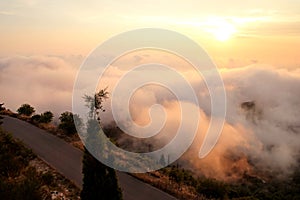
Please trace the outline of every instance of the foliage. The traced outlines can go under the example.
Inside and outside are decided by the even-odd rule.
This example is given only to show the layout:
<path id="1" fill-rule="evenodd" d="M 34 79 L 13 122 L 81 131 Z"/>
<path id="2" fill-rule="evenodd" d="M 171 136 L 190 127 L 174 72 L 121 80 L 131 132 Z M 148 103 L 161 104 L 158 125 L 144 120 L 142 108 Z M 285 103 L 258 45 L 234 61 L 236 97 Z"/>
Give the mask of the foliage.
<path id="1" fill-rule="evenodd" d="M 169 173 L 169 177 L 174 181 L 177 183 L 181 184 L 183 179 L 182 172 L 182 170 L 179 170 L 178 167 L 172 166 L 172 167 Z"/>
<path id="2" fill-rule="evenodd" d="M 35 116 L 34 114 L 31 118 L 31 121 L 38 123 L 40 122 L 41 116 L 42 115 L 37 114 Z"/>
<path id="3" fill-rule="evenodd" d="M 20 113 L 20 115 L 23 114 L 21 115 L 31 116 L 35 111 L 35 109 L 31 106 L 28 104 L 24 104 L 20 106 L 17 111 L 19 115 Z"/>
<path id="4" fill-rule="evenodd" d="M 1 103 L 0 106 L 0 111 L 2 111 L 6 109 L 3 107 L 4 103 Z"/>
<path id="5" fill-rule="evenodd" d="M 24 174 L 26 178 L 27 179 L 23 179 L 20 183 L 16 184 L 16 185 L 14 189 L 15 199 L 30 200 L 38 200 L 42 199 L 42 194 L 40 189 L 41 185 L 42 185 L 40 180 L 39 180 L 37 171 L 32 167 L 28 167 L 30 168 L 27 168 Z"/>
<path id="6" fill-rule="evenodd" d="M 47 111 L 41 114 L 42 115 L 37 114 L 32 116 L 31 119 L 33 122 L 40 123 L 50 123 L 53 119 L 54 116 L 52 112 L 51 111 Z"/>
<path id="7" fill-rule="evenodd" d="M 1 103 L 0 106 L 0 112 L 6 109 L 3 107 L 4 103 Z M 3 117 L 0 116 L 0 126 L 3 122 L 2 121 Z"/>
<path id="8" fill-rule="evenodd" d="M 180 184 L 181 183 L 188 186 L 193 186 L 197 185 L 197 180 L 193 177 L 193 173 L 191 171 L 178 167 L 180 166 L 174 166 L 173 164 L 173 166 L 163 169 L 164 173 L 168 173 L 167 174 L 170 178 L 171 179 L 176 182 Z"/>
<path id="9" fill-rule="evenodd" d="M 30 200 L 51 199 L 50 190 L 61 188 L 61 185 L 65 185 L 69 188 L 73 189 L 68 192 L 65 195 L 73 197 L 69 199 L 77 199 L 79 193 L 79 189 L 72 183 L 70 183 L 60 175 L 54 172 L 55 176 L 53 174 L 53 170 L 43 173 L 36 171 L 35 167 L 31 167 L 31 165 L 40 167 L 40 163 L 30 162 L 36 157 L 30 149 L 25 148 L 23 144 L 17 140 L 13 139 L 12 135 L 5 132 L 0 128 L 0 199 L 11 200 Z M 45 112 L 46 116 L 50 113 Z M 36 115 L 39 117 L 41 115 Z M 33 116 L 34 120 L 36 118 Z M 26 120 L 29 118 L 25 118 Z"/>
<path id="10" fill-rule="evenodd" d="M 105 165 L 99 161 L 90 154 L 85 147 L 83 161 L 83 171 L 84 176 L 83 181 L 83 188 L 81 194 L 81 200 L 118 200 L 122 199 L 122 193 L 120 188 L 119 188 L 115 170 Z M 95 94 L 94 97 L 89 96 L 85 95 L 84 99 L 90 109 L 88 122 L 87 127 L 87 144 L 93 147 L 97 146 L 99 148 L 102 143 L 97 136 L 99 132 L 99 128 L 100 118 L 98 117 L 99 111 L 104 111 L 102 104 L 103 100 L 107 98 L 108 93 L 104 90 L 99 91 L 101 92 Z"/>
<path id="11" fill-rule="evenodd" d="M 34 168 L 27 168 L 25 172 L 25 177 L 21 180 L 17 182 L 12 182 L 7 180 L 3 180 L 3 178 L 0 182 L 0 195 L 2 199 L 9 200 L 14 200 L 18 199 L 27 200 L 38 200 L 42 199 L 42 194 L 40 189 L 41 187 L 41 183 L 38 178 L 38 174 Z"/>
<path id="12" fill-rule="evenodd" d="M 224 199 L 225 198 L 227 194 L 227 190 L 226 185 L 222 182 L 218 181 L 214 179 L 203 178 L 198 180 L 198 184 L 196 187 L 196 191 L 200 194 L 202 194 L 208 198 Z"/>
<path id="13" fill-rule="evenodd" d="M 59 116 L 60 123 L 58 127 L 60 129 L 64 131 L 65 133 L 66 134 L 70 136 L 76 134 L 77 132 L 76 126 L 75 123 L 76 120 L 77 127 L 80 128 L 79 126 L 81 126 L 82 122 L 82 121 L 78 115 L 67 111 L 63 113 L 62 113 L 60 117 Z"/>
<path id="14" fill-rule="evenodd" d="M 118 200 L 122 199 L 122 194 L 117 181 L 116 174 L 114 169 L 108 167 L 103 164 L 96 159 L 85 149 L 84 153 L 83 164 L 83 172 L 84 176 L 83 181 L 83 188 L 81 194 L 81 200 Z"/>
<path id="15" fill-rule="evenodd" d="M 31 151 L 25 148 L 19 143 L 13 140 L 11 135 L 8 134 L 1 130 L 0 131 L 0 173 L 0 195 L 1 199 L 12 200 L 18 199 L 29 200 L 37 200 L 42 199 L 41 190 L 41 183 L 38 177 L 38 174 L 34 168 L 28 166 L 29 161 L 34 157 Z"/>
<path id="16" fill-rule="evenodd" d="M 166 164 L 165 158 L 163 154 L 162 154 L 159 160 L 159 164 L 162 166 L 165 166 Z"/>
<path id="17" fill-rule="evenodd" d="M 51 111 L 47 111 L 41 114 L 40 122 L 43 123 L 50 123 L 53 119 L 54 116 L 52 112 Z"/>
<path id="18" fill-rule="evenodd" d="M 34 156 L 30 150 L 26 149 L 19 145 L 13 140 L 11 135 L 6 133 L 1 130 L 0 139 L 0 144 L 1 142 L 0 150 L 0 164 L 1 162 L 0 169 L 0 176 L 8 178 L 9 177 L 15 177 L 19 175 L 20 169 L 28 165 L 29 160 L 31 160 Z"/>
<path id="19" fill-rule="evenodd" d="M 294 167 L 293 172 L 289 177 L 279 179 L 275 176 L 271 178 L 267 181 L 262 181 L 260 178 L 246 174 L 240 179 L 235 182 L 230 182 L 226 183 L 215 179 L 203 177 L 194 177 L 192 172 L 181 168 L 179 166 L 175 166 L 167 167 L 159 171 L 169 176 L 171 180 L 181 185 L 185 185 L 193 187 L 199 196 L 204 196 L 210 199 L 224 199 L 247 200 L 251 200 L 264 199 L 269 200 L 278 199 L 300 199 L 300 160 L 297 166 Z"/>
<path id="20" fill-rule="evenodd" d="M 83 97 L 86 104 L 85 106 L 89 108 L 90 110 L 88 114 L 89 118 L 93 118 L 95 111 L 95 101 L 93 97 L 88 95 L 84 95 L 84 97 Z"/>
<path id="21" fill-rule="evenodd" d="M 51 172 L 47 172 L 43 174 L 42 173 L 41 179 L 44 184 L 48 185 L 52 185 L 54 180 L 54 177 Z"/>
<path id="22" fill-rule="evenodd" d="M 94 120 L 99 113 L 99 111 L 105 112 L 105 110 L 103 107 L 102 103 L 107 99 L 109 94 L 106 90 L 107 90 L 107 86 L 106 88 L 101 90 L 93 96 L 85 95 L 83 96 L 84 100 L 86 103 L 86 105 L 90 110 L 88 114 L 88 115 L 90 119 L 94 118 Z M 97 119 L 100 121 L 100 118 Z"/>

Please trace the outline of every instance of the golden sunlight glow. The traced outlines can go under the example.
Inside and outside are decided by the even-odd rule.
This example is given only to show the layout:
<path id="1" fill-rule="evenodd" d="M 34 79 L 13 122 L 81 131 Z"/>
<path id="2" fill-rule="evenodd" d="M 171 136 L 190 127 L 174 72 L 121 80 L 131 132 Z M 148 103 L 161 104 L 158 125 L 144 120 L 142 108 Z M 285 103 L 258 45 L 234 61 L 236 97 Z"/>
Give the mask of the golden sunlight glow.
<path id="1" fill-rule="evenodd" d="M 220 27 L 220 28 L 215 30 L 213 34 L 214 34 L 215 38 L 220 41 L 225 41 L 229 39 L 233 34 L 234 32 L 235 34 L 235 29 L 231 26 L 226 27 L 228 26 L 224 27 Z"/>
<path id="2" fill-rule="evenodd" d="M 206 31 L 214 36 L 215 38 L 216 39 L 220 41 L 225 41 L 231 38 L 233 34 L 235 34 L 237 31 L 234 25 L 225 20 L 217 18 L 211 18 L 206 21 L 206 25 L 208 26 L 206 29 Z"/>

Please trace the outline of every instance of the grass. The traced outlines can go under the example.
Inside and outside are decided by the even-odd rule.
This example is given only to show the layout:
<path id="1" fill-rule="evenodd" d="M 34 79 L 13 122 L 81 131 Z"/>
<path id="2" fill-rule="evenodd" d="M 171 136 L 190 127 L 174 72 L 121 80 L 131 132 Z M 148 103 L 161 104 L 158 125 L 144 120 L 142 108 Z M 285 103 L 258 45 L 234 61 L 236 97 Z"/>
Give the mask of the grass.
<path id="1" fill-rule="evenodd" d="M 15 139 L 8 133 L 4 131 L 0 128 L 0 195 L 1 199 L 10 200 L 16 200 L 20 199 L 25 200 L 30 200 L 49 199 L 53 198 L 52 191 L 57 191 L 65 197 L 65 199 L 78 199 L 80 191 L 77 187 L 67 180 L 46 164 L 39 160 L 35 154 L 31 150 L 27 148 L 19 141 Z M 68 192 L 65 192 L 67 188 Z"/>

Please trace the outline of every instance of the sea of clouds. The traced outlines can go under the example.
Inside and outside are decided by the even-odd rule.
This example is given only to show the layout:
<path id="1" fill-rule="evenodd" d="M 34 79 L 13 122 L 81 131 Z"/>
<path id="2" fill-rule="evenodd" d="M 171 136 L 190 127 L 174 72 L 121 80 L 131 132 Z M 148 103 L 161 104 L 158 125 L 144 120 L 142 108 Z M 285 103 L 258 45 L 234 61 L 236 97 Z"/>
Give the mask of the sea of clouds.
<path id="1" fill-rule="evenodd" d="M 193 71 L 182 67 L 182 75 L 189 80 L 199 100 L 199 106 L 194 105 L 187 101 L 178 102 L 175 95 L 161 86 L 150 86 L 141 88 L 134 93 L 130 103 L 131 119 L 123 119 L 123 123 L 132 124 L 131 120 L 142 126 L 158 120 L 165 120 L 166 123 L 158 137 L 160 143 L 166 143 L 173 137 L 180 123 L 180 114 L 179 103 L 183 103 L 191 109 L 199 110 L 201 118 L 194 143 L 189 150 L 183 157 L 181 163 L 192 169 L 197 170 L 206 175 L 224 179 L 231 176 L 235 176 L 235 172 L 242 173 L 246 170 L 249 174 L 255 168 L 264 171 L 273 171 L 283 175 L 288 174 L 296 163 L 300 152 L 300 120 L 299 116 L 300 110 L 300 68 L 287 69 L 258 64 L 237 68 L 220 69 L 220 73 L 223 79 L 227 98 L 227 113 L 223 130 L 218 143 L 208 156 L 199 160 L 198 153 L 210 121 L 210 95 L 202 78 L 194 75 Z M 73 86 L 82 58 L 66 58 L 54 56 L 37 56 L 27 57 L 18 56 L 7 58 L 0 58 L 0 101 L 5 103 L 5 107 L 15 111 L 22 103 L 28 103 L 35 107 L 37 113 L 49 110 L 53 112 L 57 118 L 63 111 L 72 111 L 72 94 Z M 108 91 L 111 92 L 112 87 L 127 69 L 122 68 L 117 64 L 111 66 L 101 81 L 99 88 L 108 86 Z M 107 111 L 103 115 L 103 123 L 110 123 L 114 120 L 111 113 L 110 100 L 103 105 Z M 164 108 L 164 115 L 161 114 L 161 109 L 149 115 L 149 108 L 155 104 L 161 104 Z M 139 63 L 143 60 L 152 59 L 147 55 L 139 57 L 134 56 L 135 62 Z M 245 102 L 249 102 L 253 106 L 247 107 L 241 105 Z"/>

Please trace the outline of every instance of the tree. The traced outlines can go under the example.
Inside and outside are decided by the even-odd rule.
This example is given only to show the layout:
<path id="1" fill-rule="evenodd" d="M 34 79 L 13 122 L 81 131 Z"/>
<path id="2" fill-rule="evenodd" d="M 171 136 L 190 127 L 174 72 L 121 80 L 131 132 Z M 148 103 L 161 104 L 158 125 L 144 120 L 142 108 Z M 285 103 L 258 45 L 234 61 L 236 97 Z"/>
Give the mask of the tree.
<path id="1" fill-rule="evenodd" d="M 159 163 L 161 166 L 165 167 L 166 164 L 164 155 L 162 154 L 160 158 Z"/>
<path id="2" fill-rule="evenodd" d="M 36 123 L 40 123 L 41 115 L 37 114 L 35 116 L 34 114 L 31 118 L 31 121 Z"/>
<path id="3" fill-rule="evenodd" d="M 60 122 L 60 123 L 58 127 L 58 128 L 64 131 L 65 133 L 72 134 L 76 131 L 76 129 L 73 118 L 73 114 L 71 112 L 67 111 L 63 113 L 62 113 L 59 118 Z"/>
<path id="4" fill-rule="evenodd" d="M 4 106 L 3 108 L 4 103 L 1 103 L 0 106 L 0 111 L 5 110 Z M 0 117 L 0 126 L 3 122 L 2 121 L 3 117 L 1 115 Z"/>
<path id="5" fill-rule="evenodd" d="M 77 132 L 73 117 L 74 117 L 73 113 L 72 113 L 68 111 L 67 111 L 63 113 L 62 113 L 60 117 L 59 116 L 60 123 L 58 127 L 59 129 L 63 130 L 66 134 L 71 135 L 75 134 Z"/>
<path id="6" fill-rule="evenodd" d="M 105 165 L 92 156 L 89 151 L 85 148 L 84 152 L 83 163 L 83 188 L 81 194 L 81 200 L 118 200 L 122 199 L 122 193 L 120 188 L 119 188 L 115 170 Z M 99 128 L 100 118 L 97 116 L 100 111 L 104 111 L 102 104 L 103 100 L 107 98 L 108 93 L 104 89 L 99 92 L 92 97 L 86 95 L 84 98 L 87 104 L 90 109 L 89 115 L 89 119 L 87 123 L 87 138 L 88 144 L 101 144 L 102 142 L 95 136 L 99 133 L 100 127 Z"/>
<path id="7" fill-rule="evenodd" d="M 58 127 L 58 128 L 62 130 L 68 135 L 75 135 L 73 134 L 77 133 L 76 126 L 74 120 L 75 117 L 76 119 L 76 121 L 81 121 L 78 115 L 77 114 L 73 115 L 73 113 L 67 111 L 63 113 L 62 113 L 60 117 L 59 116 L 60 123 Z"/>
<path id="8" fill-rule="evenodd" d="M 3 108 L 4 103 L 1 103 L 0 106 L 0 112 L 6 109 L 5 108 L 4 106 Z"/>
<path id="9" fill-rule="evenodd" d="M 81 200 L 118 200 L 122 199 L 122 194 L 118 184 L 115 171 L 111 168 L 107 167 L 100 162 L 96 159 L 86 150 L 85 151 L 83 159 L 83 171 L 84 175 L 83 182 L 83 189 L 81 193 Z"/>
<path id="10" fill-rule="evenodd" d="M 31 106 L 28 104 L 23 104 L 23 105 L 19 107 L 17 111 L 18 113 L 18 114 L 22 115 L 31 116 L 35 111 L 35 109 Z"/>
<path id="11" fill-rule="evenodd" d="M 88 114 L 90 119 L 96 119 L 96 117 L 99 113 L 100 111 L 105 112 L 105 109 L 104 109 L 102 104 L 104 100 L 106 100 L 108 97 L 107 87 L 106 88 L 101 90 L 92 97 L 93 96 L 86 95 L 83 97 L 86 103 L 86 105 L 90 110 Z M 97 119 L 100 123 L 100 118 Z"/>
<path id="12" fill-rule="evenodd" d="M 52 112 L 51 111 L 47 111 L 43 113 L 40 115 L 40 121 L 39 119 L 40 123 L 50 123 L 53 119 L 54 116 Z"/>
<path id="13" fill-rule="evenodd" d="M 43 113 L 39 115 L 40 114 L 33 115 L 31 118 L 32 121 L 38 123 L 50 123 L 52 121 L 54 116 L 52 112 L 51 111 L 47 111 Z"/>

